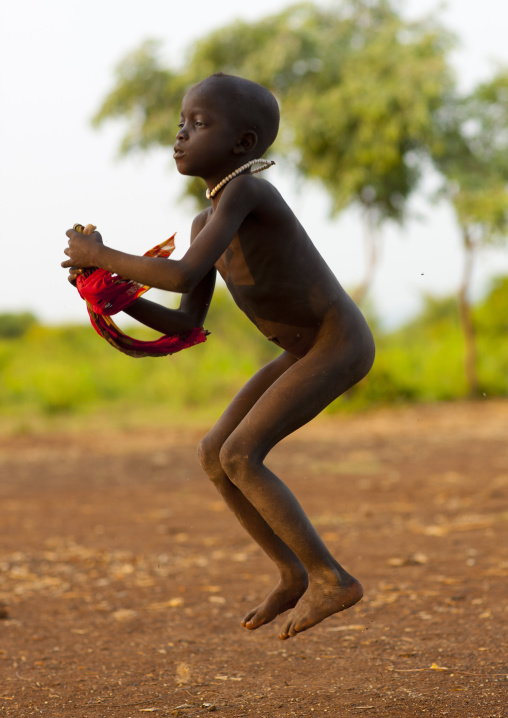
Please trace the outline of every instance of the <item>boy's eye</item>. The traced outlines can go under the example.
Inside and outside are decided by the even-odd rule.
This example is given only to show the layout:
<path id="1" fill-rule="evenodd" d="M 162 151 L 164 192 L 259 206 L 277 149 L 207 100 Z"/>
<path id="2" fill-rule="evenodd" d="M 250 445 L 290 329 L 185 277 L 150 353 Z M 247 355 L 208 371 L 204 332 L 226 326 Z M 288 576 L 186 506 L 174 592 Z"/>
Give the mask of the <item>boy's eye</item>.
<path id="1" fill-rule="evenodd" d="M 198 120 L 196 120 L 192 123 L 194 127 L 201 128 L 206 126 L 205 122 Z M 180 121 L 177 126 L 181 129 L 185 126 L 185 122 L 184 121 Z"/>

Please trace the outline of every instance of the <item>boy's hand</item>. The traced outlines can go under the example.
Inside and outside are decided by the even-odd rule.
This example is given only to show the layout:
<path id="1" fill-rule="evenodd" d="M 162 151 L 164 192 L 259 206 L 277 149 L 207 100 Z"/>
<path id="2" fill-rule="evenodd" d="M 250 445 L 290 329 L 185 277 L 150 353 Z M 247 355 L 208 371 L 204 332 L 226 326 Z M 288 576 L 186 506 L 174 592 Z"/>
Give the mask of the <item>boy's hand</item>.
<path id="1" fill-rule="evenodd" d="M 74 286 L 76 286 L 77 277 L 84 271 L 82 268 L 72 267 L 69 270 L 68 281 Z"/>
<path id="2" fill-rule="evenodd" d="M 60 264 L 64 268 L 82 268 L 93 267 L 97 265 L 97 257 L 98 251 L 103 244 L 101 234 L 96 231 L 89 235 L 85 235 L 70 228 L 65 234 L 69 239 L 68 246 L 63 252 L 70 258 Z M 72 282 L 71 276 L 68 280 Z"/>

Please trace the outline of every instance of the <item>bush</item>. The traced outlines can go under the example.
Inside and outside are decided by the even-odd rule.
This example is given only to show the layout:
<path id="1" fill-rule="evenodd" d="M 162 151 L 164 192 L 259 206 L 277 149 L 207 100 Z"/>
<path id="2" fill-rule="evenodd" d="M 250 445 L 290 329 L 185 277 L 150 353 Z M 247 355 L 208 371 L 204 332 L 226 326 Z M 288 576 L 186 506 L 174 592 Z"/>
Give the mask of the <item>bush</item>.
<path id="1" fill-rule="evenodd" d="M 34 315 L 28 312 L 22 313 L 0 313 L 0 338 L 7 339 L 13 339 L 24 336 L 26 333 L 37 321 Z"/>
<path id="2" fill-rule="evenodd" d="M 207 342 L 167 358 L 133 359 L 115 351 L 88 326 L 41 327 L 31 316 L 13 323 L 14 327 L 26 326 L 22 334 L 0 337 L 0 405 L 2 413 L 17 411 L 27 415 L 84 414 L 113 411 L 125 416 L 167 411 L 168 415 L 179 416 L 187 409 L 217 415 L 256 370 L 276 356 L 279 350 L 256 331 L 249 321 L 234 305 L 226 290 L 218 289 L 215 295 L 206 324 L 212 333 Z M 459 326 L 456 300 L 452 298 L 437 299 L 429 297 L 421 314 L 413 321 L 398 330 L 387 333 L 375 327 L 377 350 L 376 362 L 368 377 L 332 404 L 328 411 L 352 411 L 380 404 L 454 399 L 467 395 L 463 367 L 463 341 Z M 488 295 L 475 309 L 481 383 L 488 395 L 504 396 L 508 395 L 508 277 L 495 281 Z M 136 330 L 137 336 L 154 336 L 145 330 Z"/>

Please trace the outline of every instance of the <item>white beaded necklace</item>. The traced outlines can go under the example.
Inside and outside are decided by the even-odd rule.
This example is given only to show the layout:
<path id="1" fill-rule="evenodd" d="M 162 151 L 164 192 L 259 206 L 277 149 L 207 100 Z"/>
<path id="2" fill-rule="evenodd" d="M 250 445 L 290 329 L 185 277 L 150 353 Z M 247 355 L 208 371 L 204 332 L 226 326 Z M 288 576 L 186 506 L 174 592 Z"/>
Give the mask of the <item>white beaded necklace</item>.
<path id="1" fill-rule="evenodd" d="M 249 168 L 256 164 L 261 164 L 264 165 L 255 170 L 250 172 L 250 174 L 258 173 L 270 167 L 276 163 L 273 161 L 261 159 L 253 159 L 240 167 L 226 177 L 211 190 L 207 189 L 206 192 L 206 198 L 211 199 L 228 183 L 234 178 Z"/>

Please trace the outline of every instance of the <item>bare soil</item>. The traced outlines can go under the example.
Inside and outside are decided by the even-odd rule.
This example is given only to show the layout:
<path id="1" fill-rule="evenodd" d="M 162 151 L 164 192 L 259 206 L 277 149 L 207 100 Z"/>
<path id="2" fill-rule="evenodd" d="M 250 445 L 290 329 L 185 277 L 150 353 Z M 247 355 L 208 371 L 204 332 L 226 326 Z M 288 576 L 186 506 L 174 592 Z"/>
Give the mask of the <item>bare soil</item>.
<path id="1" fill-rule="evenodd" d="M 508 401 L 479 402 L 385 410 L 361 416 L 319 419 L 274 449 L 267 463 L 291 486 L 338 560 L 364 584 L 365 598 L 355 607 L 286 642 L 277 639 L 278 620 L 251 633 L 239 625 L 244 613 L 263 599 L 277 579 L 271 565 L 230 514 L 198 467 L 195 448 L 201 432 L 179 428 L 100 433 L 0 437 L 0 715 L 10 717 L 127 718 L 141 715 L 200 717 L 210 712 L 225 717 L 353 716 L 411 718 L 422 715 L 470 718 L 508 716 Z"/>

